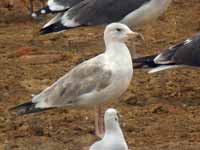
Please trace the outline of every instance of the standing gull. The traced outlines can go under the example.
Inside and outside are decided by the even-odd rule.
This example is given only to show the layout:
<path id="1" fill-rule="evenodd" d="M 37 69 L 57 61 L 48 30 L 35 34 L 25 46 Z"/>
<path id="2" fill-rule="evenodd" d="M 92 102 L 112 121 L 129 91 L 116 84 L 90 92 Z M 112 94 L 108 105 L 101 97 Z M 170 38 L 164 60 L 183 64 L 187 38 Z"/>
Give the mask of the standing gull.
<path id="1" fill-rule="evenodd" d="M 35 0 L 29 0 L 29 7 L 28 8 L 31 16 L 32 15 L 33 15 L 33 11 L 34 7 L 33 2 Z M 45 4 L 45 0 L 40 0 L 38 1 L 42 2 L 43 8 Z M 32 17 L 33 17 L 33 16 L 32 16 Z"/>
<path id="2" fill-rule="evenodd" d="M 111 108 L 105 112 L 104 118 L 105 128 L 105 133 L 103 139 L 95 143 L 91 146 L 89 150 L 128 150 L 128 147 L 126 142 L 124 138 L 124 136 L 119 124 L 118 120 L 117 111 L 115 109 Z"/>
<path id="3" fill-rule="evenodd" d="M 32 13 L 32 17 L 37 19 L 40 16 L 44 14 L 55 13 L 63 12 L 67 10 L 76 4 L 77 4 L 82 1 L 84 0 L 48 0 L 47 4 L 48 5 Z"/>
<path id="4" fill-rule="evenodd" d="M 112 23 L 105 28 L 104 35 L 104 39 L 106 47 L 105 52 L 89 60 L 82 63 L 75 67 L 70 71 L 50 86 L 37 95 L 33 97 L 32 101 L 15 107 L 10 110 L 14 110 L 18 114 L 24 114 L 42 111 L 52 108 L 59 107 L 69 106 L 73 107 L 82 106 L 97 106 L 110 100 L 116 99 L 124 93 L 128 87 L 130 82 L 132 78 L 133 71 L 132 60 L 128 49 L 125 43 L 125 41 L 131 38 L 137 38 L 141 36 L 141 35 L 137 33 L 130 30 L 126 25 L 118 23 Z M 103 123 L 99 116 L 101 112 L 100 109 L 96 121 L 96 134 L 99 136 L 103 135 Z"/>
<path id="5" fill-rule="evenodd" d="M 89 26 L 102 24 L 106 24 L 114 22 L 120 22 L 125 24 L 129 26 L 130 27 L 135 27 L 145 23 L 156 19 L 167 9 L 170 4 L 172 0 L 85 0 L 75 5 L 71 8 L 61 15 L 60 14 L 48 22 L 41 30 L 41 34 L 44 34 L 66 30 L 72 28 L 83 26 Z"/>
<path id="6" fill-rule="evenodd" d="M 189 38 L 165 50 L 159 54 L 155 55 L 138 58 L 132 61 L 138 65 L 134 68 L 145 68 L 143 67 L 150 68 L 155 68 L 149 71 L 149 73 L 152 73 L 168 69 L 173 68 L 187 66 L 200 67 L 200 33 L 197 34 L 197 35 L 191 38 Z"/>

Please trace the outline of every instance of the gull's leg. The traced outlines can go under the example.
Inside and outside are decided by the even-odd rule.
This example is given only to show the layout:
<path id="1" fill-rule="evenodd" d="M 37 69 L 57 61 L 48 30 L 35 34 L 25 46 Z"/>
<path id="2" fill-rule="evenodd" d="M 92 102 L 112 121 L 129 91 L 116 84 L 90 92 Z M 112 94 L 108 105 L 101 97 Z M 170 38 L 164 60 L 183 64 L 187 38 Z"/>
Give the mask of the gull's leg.
<path id="1" fill-rule="evenodd" d="M 46 4 L 45 0 L 42 0 L 42 4 L 44 8 Z"/>
<path id="2" fill-rule="evenodd" d="M 29 10 L 31 16 L 33 12 L 33 0 L 29 0 Z"/>
<path id="3" fill-rule="evenodd" d="M 96 106 L 95 110 L 96 108 L 95 123 L 95 133 L 98 137 L 102 138 L 104 134 L 104 122 L 102 110 L 102 108 L 99 104 L 99 106 Z"/>
<path id="4" fill-rule="evenodd" d="M 9 6 L 12 7 L 14 6 L 14 0 L 9 0 Z"/>
<path id="5" fill-rule="evenodd" d="M 100 110 L 99 109 L 100 120 L 100 124 L 99 122 L 100 126 L 100 136 L 101 134 L 103 138 L 105 132 L 104 119 L 104 115 L 103 108 L 100 104 L 99 108 Z"/>

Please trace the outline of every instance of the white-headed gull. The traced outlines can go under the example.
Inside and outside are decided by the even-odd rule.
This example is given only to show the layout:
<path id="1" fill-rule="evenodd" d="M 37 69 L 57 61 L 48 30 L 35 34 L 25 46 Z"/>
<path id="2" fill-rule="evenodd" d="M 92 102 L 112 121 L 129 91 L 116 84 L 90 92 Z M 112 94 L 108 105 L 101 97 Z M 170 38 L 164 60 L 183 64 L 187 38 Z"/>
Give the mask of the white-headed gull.
<path id="1" fill-rule="evenodd" d="M 120 23 L 112 23 L 105 28 L 104 35 L 104 39 L 106 48 L 105 52 L 76 66 L 70 71 L 63 76 L 50 86 L 37 95 L 34 96 L 30 102 L 15 107 L 11 110 L 15 110 L 17 114 L 24 114 L 42 111 L 52 108 L 59 107 L 69 106 L 73 107 L 86 106 L 98 106 L 110 100 L 116 99 L 124 93 L 128 87 L 133 75 L 133 69 L 131 56 L 127 47 L 125 43 L 128 39 L 142 37 L 139 33 L 134 32 L 125 25 Z M 99 136 L 103 134 L 103 122 L 99 119 L 96 124 L 100 126 L 96 128 L 96 132 Z"/>
<path id="2" fill-rule="evenodd" d="M 119 124 L 117 112 L 115 109 L 111 108 L 110 108 L 105 112 L 104 119 L 105 129 L 105 133 L 102 139 L 101 140 L 96 142 L 91 146 L 89 150 L 128 150 L 128 147 L 126 142 L 122 131 Z"/>

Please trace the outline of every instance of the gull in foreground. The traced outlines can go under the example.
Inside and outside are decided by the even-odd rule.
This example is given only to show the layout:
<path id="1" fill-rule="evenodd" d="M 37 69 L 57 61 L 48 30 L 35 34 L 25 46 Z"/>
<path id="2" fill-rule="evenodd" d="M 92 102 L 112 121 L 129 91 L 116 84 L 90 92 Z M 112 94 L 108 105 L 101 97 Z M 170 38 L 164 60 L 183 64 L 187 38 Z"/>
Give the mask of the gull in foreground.
<path id="1" fill-rule="evenodd" d="M 76 4 L 77 4 L 82 1 L 84 0 L 48 0 L 47 4 L 48 5 L 32 13 L 32 17 L 36 19 L 42 15 L 52 13 L 56 13 L 63 12 L 67 10 Z"/>
<path id="2" fill-rule="evenodd" d="M 84 26 L 91 26 L 104 24 L 108 24 L 114 22 L 120 22 L 125 24 L 133 28 L 145 23 L 150 22 L 156 19 L 166 11 L 172 0 L 83 0 L 72 7 L 63 13 L 60 13 L 51 20 L 46 24 L 45 24 L 41 30 L 41 34 L 45 34 L 54 32 L 58 32 L 77 27 Z"/>
<path id="3" fill-rule="evenodd" d="M 138 33 L 131 31 L 126 25 L 118 23 L 112 23 L 105 28 L 104 35 L 104 39 L 106 48 L 105 52 L 91 59 L 80 64 L 67 73 L 50 86 L 40 93 L 32 98 L 31 102 L 26 103 L 12 108 L 17 114 L 24 114 L 42 111 L 52 108 L 59 107 L 69 106 L 73 107 L 84 106 L 97 106 L 110 100 L 116 99 L 124 93 L 128 87 L 133 75 L 133 69 L 131 56 L 125 42 L 131 38 L 137 38 L 142 36 Z M 101 114 L 101 110 L 98 106 L 98 113 L 96 121 L 96 134 L 99 136 L 103 135 L 103 121 L 99 115 Z"/>
<path id="4" fill-rule="evenodd" d="M 174 68 L 187 66 L 196 67 L 200 67 L 200 33 L 197 34 L 197 35 L 191 38 L 189 38 L 165 50 L 159 54 L 155 55 L 138 58 L 133 60 L 133 63 L 135 63 L 138 65 L 133 68 L 154 68 L 148 72 L 151 73 L 153 73 L 164 70 Z"/>
<path id="5" fill-rule="evenodd" d="M 109 108 L 105 113 L 104 117 L 105 129 L 105 133 L 103 139 L 95 143 L 91 146 L 89 150 L 128 150 L 128 147 L 126 142 L 124 138 L 124 136 L 119 124 L 118 119 L 117 111 L 115 109 L 111 108 Z"/>

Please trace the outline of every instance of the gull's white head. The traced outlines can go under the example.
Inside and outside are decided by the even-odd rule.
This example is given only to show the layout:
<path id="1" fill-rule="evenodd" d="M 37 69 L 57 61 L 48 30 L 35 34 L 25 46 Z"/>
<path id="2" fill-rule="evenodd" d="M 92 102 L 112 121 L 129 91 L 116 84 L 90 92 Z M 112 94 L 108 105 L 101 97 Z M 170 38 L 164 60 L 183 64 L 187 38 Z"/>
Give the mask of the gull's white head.
<path id="1" fill-rule="evenodd" d="M 144 38 L 141 36 L 142 35 L 136 32 L 133 32 L 129 27 L 124 24 L 118 23 L 112 23 L 108 25 L 107 26 L 104 32 L 104 39 L 106 44 L 113 42 L 118 42 L 123 43 L 130 39 L 135 38 L 139 38 L 137 37 Z"/>
<path id="2" fill-rule="evenodd" d="M 118 126 L 119 122 L 118 124 L 119 117 L 118 119 L 118 113 L 114 108 L 110 108 L 108 109 L 107 109 L 104 116 L 105 128 L 108 129 L 108 128 L 113 129 L 117 126 Z"/>
<path id="3" fill-rule="evenodd" d="M 113 108 L 108 108 L 110 109 L 107 109 L 104 116 L 105 128 L 105 132 L 104 136 L 101 141 L 99 141 L 95 143 L 91 146 L 89 150 L 109 150 L 128 150 L 128 147 L 125 140 L 121 129 L 119 125 L 118 118 L 118 114 L 117 110 Z"/>

